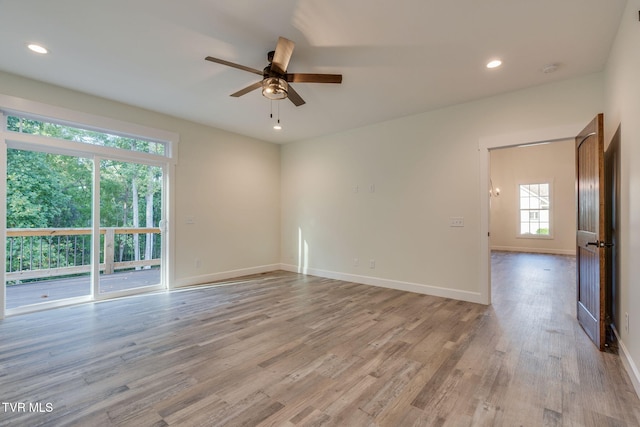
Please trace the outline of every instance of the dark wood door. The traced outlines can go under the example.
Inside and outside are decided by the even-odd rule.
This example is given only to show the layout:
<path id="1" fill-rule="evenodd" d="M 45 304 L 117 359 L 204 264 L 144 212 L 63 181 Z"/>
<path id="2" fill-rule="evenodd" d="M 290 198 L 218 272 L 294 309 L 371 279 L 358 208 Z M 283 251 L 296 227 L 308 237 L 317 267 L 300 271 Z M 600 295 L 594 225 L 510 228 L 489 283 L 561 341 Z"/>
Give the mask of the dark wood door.
<path id="1" fill-rule="evenodd" d="M 598 348 L 603 350 L 606 342 L 605 317 L 605 280 L 606 276 L 605 265 L 605 204 L 603 115 L 599 114 L 576 137 L 576 184 L 577 206 L 577 247 L 576 251 L 577 275 L 577 315 L 579 323 Z"/>

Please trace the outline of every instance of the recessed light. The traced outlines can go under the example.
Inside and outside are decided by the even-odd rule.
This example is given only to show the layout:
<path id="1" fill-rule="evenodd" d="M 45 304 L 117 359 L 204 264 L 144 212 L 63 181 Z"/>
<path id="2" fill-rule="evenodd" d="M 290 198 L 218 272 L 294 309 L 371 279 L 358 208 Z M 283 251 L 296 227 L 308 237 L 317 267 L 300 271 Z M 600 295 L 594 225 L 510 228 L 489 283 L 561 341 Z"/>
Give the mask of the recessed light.
<path id="1" fill-rule="evenodd" d="M 493 69 L 498 67 L 502 65 L 502 61 L 498 59 L 496 59 L 487 63 L 486 67 L 490 69 Z"/>
<path id="2" fill-rule="evenodd" d="M 47 54 L 48 52 L 48 50 L 44 47 L 40 45 L 36 44 L 29 44 L 27 47 L 32 51 L 41 54 Z"/>
<path id="3" fill-rule="evenodd" d="M 280 124 L 277 124 L 273 126 L 273 129 L 277 130 L 281 130 L 282 128 Z"/>

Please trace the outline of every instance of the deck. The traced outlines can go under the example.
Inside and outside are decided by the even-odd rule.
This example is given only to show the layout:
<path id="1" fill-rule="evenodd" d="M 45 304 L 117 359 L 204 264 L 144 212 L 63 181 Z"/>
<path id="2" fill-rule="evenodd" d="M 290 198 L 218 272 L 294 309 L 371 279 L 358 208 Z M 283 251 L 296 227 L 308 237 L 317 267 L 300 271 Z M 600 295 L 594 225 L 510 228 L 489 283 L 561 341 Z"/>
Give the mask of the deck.
<path id="1" fill-rule="evenodd" d="M 58 279 L 52 279 L 6 286 L 6 308 L 8 309 L 45 302 L 84 296 L 90 294 L 90 276 L 86 276 Z M 160 268 L 155 268 L 132 271 L 122 271 L 100 276 L 100 294 L 126 290 L 153 285 L 160 283 Z"/>

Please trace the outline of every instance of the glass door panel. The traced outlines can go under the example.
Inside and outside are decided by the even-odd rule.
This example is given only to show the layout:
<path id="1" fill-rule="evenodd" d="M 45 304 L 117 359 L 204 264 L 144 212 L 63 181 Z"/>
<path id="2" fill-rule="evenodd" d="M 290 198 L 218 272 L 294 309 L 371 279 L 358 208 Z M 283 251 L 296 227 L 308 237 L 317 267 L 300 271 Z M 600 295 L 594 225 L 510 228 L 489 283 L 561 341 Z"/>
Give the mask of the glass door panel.
<path id="1" fill-rule="evenodd" d="M 91 295 L 90 264 L 93 161 L 87 158 L 13 149 L 7 149 L 7 188 L 6 280 L 6 308 L 9 309 L 64 299 Z"/>
<path id="2" fill-rule="evenodd" d="M 111 160 L 100 160 L 100 202 L 101 258 L 99 289 L 100 295 L 127 291 L 161 284 L 161 246 L 160 221 L 162 217 L 162 168 L 134 163 Z"/>

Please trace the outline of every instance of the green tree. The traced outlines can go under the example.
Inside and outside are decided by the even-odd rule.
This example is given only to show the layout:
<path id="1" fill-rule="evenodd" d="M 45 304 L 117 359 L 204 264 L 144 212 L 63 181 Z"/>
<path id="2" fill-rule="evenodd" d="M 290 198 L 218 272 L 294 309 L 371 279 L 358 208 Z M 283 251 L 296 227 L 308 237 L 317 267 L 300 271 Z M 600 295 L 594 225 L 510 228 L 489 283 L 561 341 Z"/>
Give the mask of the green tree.
<path id="1" fill-rule="evenodd" d="M 66 183 L 64 177 L 55 165 L 52 155 L 20 150 L 8 150 L 7 173 L 7 228 L 30 228 L 63 227 L 72 226 L 73 218 L 78 215 L 74 210 L 71 195 L 65 192 L 64 188 Z"/>
<path id="2" fill-rule="evenodd" d="M 81 157 L 58 155 L 11 149 L 8 153 L 7 192 L 7 227 L 12 228 L 33 228 L 90 227 L 92 219 L 93 160 Z M 152 227 L 158 225 L 161 211 L 161 168 L 126 162 L 103 160 L 100 165 L 100 221 L 102 227 Z M 148 152 L 157 152 L 163 148 L 161 144 L 76 128 L 59 124 L 9 116 L 7 120 L 7 129 L 11 131 L 63 139 L 121 149 Z M 155 243 L 151 233 L 142 243 L 137 235 L 126 237 L 130 242 L 121 242 L 120 257 L 124 257 L 124 246 L 132 248 L 129 258 L 139 260 L 141 251 L 147 259 L 152 257 Z"/>

